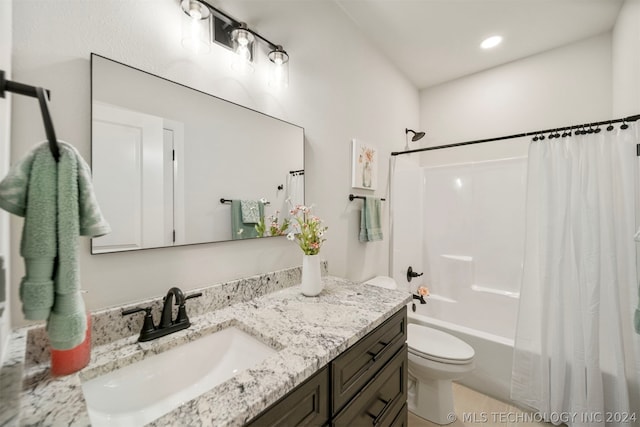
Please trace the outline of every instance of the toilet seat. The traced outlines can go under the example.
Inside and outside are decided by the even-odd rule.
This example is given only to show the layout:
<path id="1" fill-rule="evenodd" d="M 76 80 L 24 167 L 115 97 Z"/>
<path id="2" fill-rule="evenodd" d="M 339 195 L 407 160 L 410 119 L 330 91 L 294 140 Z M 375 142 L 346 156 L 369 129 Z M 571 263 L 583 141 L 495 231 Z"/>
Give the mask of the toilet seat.
<path id="1" fill-rule="evenodd" d="M 408 326 L 408 341 L 409 352 L 416 355 L 433 361 L 450 364 L 465 364 L 470 363 L 473 358 L 475 353 L 472 347 L 458 338 L 444 332 L 424 326 L 410 323 Z"/>

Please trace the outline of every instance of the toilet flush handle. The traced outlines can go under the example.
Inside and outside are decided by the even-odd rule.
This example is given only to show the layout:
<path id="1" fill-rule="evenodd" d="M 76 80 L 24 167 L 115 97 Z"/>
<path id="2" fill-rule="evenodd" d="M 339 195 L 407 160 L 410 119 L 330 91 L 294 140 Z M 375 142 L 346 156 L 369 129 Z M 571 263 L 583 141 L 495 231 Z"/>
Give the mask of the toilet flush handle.
<path id="1" fill-rule="evenodd" d="M 412 267 L 410 266 L 409 265 L 407 272 L 407 281 L 411 282 L 412 279 L 423 275 L 423 273 L 420 273 L 414 272 Z"/>

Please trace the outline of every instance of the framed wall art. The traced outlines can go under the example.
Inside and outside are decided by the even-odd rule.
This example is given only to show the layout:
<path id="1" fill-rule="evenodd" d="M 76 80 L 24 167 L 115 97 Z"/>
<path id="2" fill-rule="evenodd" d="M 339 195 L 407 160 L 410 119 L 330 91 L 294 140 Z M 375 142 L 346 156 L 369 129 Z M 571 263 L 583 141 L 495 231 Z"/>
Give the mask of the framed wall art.
<path id="1" fill-rule="evenodd" d="M 361 189 L 374 190 L 377 188 L 378 162 L 378 150 L 372 145 L 357 139 L 352 139 L 352 187 Z"/>

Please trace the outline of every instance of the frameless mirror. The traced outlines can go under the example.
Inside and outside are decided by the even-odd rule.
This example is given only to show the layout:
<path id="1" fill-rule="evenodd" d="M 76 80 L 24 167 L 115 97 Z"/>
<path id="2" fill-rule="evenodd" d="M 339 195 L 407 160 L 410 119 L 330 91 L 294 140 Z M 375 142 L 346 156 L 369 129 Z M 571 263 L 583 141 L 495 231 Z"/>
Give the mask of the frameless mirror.
<path id="1" fill-rule="evenodd" d="M 91 55 L 92 118 L 92 167 L 94 188 L 102 210 L 112 229 L 112 233 L 92 240 L 92 253 L 101 253 L 224 241 L 268 236 L 271 219 L 277 216 L 281 225 L 292 204 L 304 204 L 304 132 L 303 128 L 95 54 Z M 263 232 L 261 227 L 265 222 L 267 231 Z"/>

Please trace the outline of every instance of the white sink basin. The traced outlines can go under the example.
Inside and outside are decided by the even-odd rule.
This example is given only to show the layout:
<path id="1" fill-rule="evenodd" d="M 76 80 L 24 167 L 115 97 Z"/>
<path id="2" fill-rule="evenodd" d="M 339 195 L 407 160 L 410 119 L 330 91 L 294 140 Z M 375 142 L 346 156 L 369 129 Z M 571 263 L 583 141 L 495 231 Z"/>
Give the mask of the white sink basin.
<path id="1" fill-rule="evenodd" d="M 222 330 L 145 359 L 109 373 L 84 382 L 82 386 L 92 426 L 140 426 L 150 422 L 229 379 L 242 370 L 255 366 L 268 357 L 276 353 L 275 350 L 234 326 Z"/>

